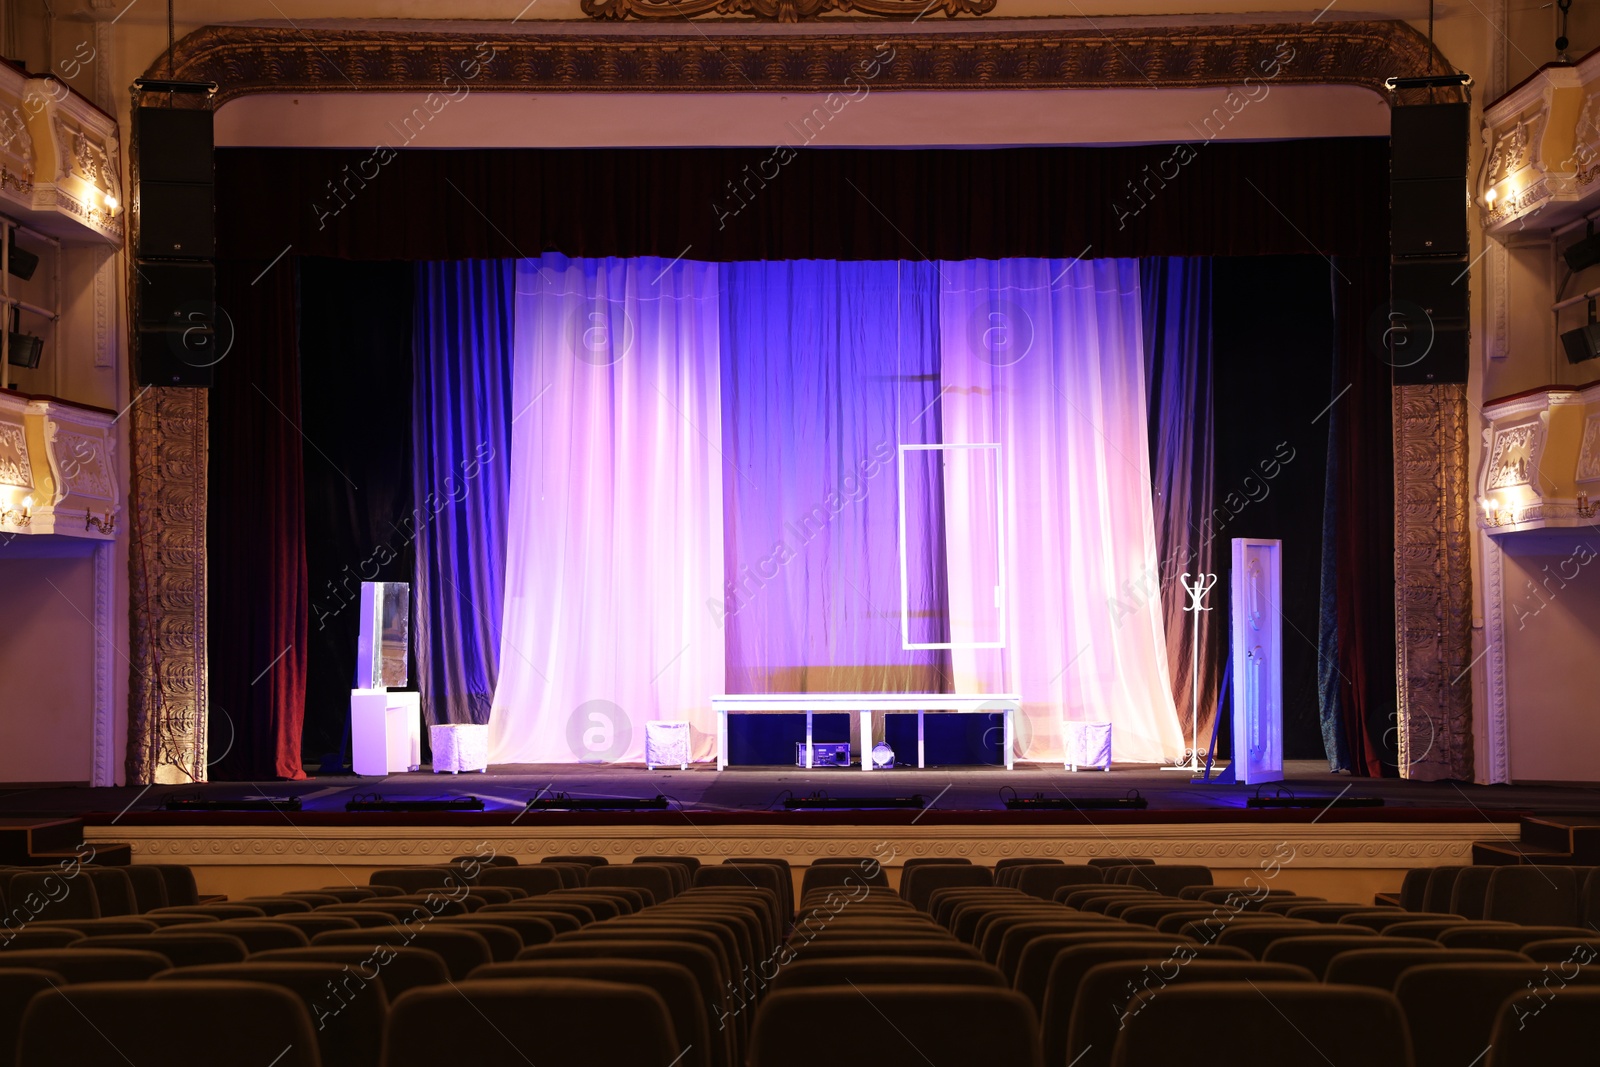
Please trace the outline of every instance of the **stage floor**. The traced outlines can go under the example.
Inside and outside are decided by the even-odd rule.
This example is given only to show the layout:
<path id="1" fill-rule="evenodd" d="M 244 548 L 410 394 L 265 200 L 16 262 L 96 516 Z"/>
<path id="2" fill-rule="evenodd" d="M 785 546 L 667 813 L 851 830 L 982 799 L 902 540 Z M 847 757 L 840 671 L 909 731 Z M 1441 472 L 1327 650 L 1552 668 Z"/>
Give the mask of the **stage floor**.
<path id="1" fill-rule="evenodd" d="M 345 814 L 345 804 L 353 798 L 377 795 L 386 800 L 474 795 L 490 814 L 518 815 L 532 797 L 609 798 L 667 798 L 674 812 L 694 812 L 721 822 L 766 821 L 775 813 L 785 817 L 862 820 L 870 813 L 785 813 L 784 799 L 824 793 L 834 797 L 925 797 L 927 804 L 920 821 L 1034 819 L 1058 813 L 1006 811 L 1009 797 L 1060 799 L 1142 797 L 1149 803 L 1145 812 L 1092 812 L 1092 817 L 1160 817 L 1168 813 L 1183 821 L 1263 815 L 1385 818 L 1374 808 L 1289 812 L 1246 811 L 1249 797 L 1282 794 L 1302 799 L 1379 798 L 1390 815 L 1418 821 L 1498 821 L 1525 812 L 1600 813 L 1600 784 L 1483 786 L 1466 783 L 1357 778 L 1329 773 L 1321 760 L 1287 763 L 1284 781 L 1263 786 L 1193 784 L 1187 774 L 1145 765 L 1071 773 L 1056 765 L 1019 763 L 1010 773 L 998 767 L 901 768 L 867 773 L 847 768 L 739 767 L 718 772 L 711 764 L 648 771 L 641 765 L 499 765 L 488 773 L 437 775 L 427 771 L 382 777 L 316 776 L 304 781 L 104 788 L 62 787 L 0 787 L 0 815 L 95 816 L 92 822 L 134 824 L 193 817 L 163 810 L 169 798 L 234 799 L 259 795 L 298 797 L 305 813 Z M 648 812 L 583 813 L 583 820 L 627 821 L 650 817 Z"/>

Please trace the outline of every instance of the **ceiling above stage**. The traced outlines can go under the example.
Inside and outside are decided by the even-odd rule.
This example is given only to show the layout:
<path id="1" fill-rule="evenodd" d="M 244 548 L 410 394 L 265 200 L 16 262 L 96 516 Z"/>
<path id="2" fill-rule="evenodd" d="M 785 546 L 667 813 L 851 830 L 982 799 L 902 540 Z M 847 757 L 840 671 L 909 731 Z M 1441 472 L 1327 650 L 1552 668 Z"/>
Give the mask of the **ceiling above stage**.
<path id="1" fill-rule="evenodd" d="M 913 147 L 1129 144 L 1389 135 L 1388 107 L 1381 97 L 1357 86 L 1256 85 L 1248 98 L 1242 89 L 1198 88 L 997 91 L 885 92 L 858 95 L 826 94 L 547 93 L 465 92 L 457 94 L 340 92 L 323 94 L 246 96 L 224 104 L 216 114 L 217 146 L 248 147 L 449 148 L 767 146 L 777 145 Z"/>

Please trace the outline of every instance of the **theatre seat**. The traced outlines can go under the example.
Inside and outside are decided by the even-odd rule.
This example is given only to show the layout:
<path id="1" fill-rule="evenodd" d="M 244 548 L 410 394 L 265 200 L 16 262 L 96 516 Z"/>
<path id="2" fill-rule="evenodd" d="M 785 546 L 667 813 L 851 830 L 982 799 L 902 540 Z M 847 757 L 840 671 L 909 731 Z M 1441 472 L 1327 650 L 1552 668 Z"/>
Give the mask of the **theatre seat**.
<path id="1" fill-rule="evenodd" d="M 1128 960 L 1137 960 L 1157 974 L 1165 973 L 1192 960 L 1224 960 L 1249 962 L 1252 958 L 1241 950 L 1215 946 L 1163 943 L 1150 939 L 1138 941 L 1054 943 L 1054 938 L 1045 938 L 1030 944 L 1019 966 L 1014 985 L 1039 1010 L 1041 1021 L 1069 1019 L 1082 977 L 1100 963 Z"/>
<path id="2" fill-rule="evenodd" d="M 461 981 L 454 986 L 418 989 L 401 996 L 391 1008 L 385 1040 L 384 1067 L 434 1067 L 461 1061 L 463 1035 L 470 1035 L 470 1061 L 474 1067 L 525 1067 L 529 1064 L 584 1064 L 599 1067 L 631 1067 L 672 1064 L 683 1052 L 663 997 L 647 986 L 573 978 L 499 978 Z"/>
<path id="3" fill-rule="evenodd" d="M 63 927 L 43 927 L 36 924 L 31 925 L 7 932 L 0 936 L 0 951 L 14 951 L 30 949 L 47 949 L 63 947 L 87 935 L 77 930 Z"/>
<path id="4" fill-rule="evenodd" d="M 217 1064 L 271 1063 L 275 1067 L 322 1067 L 310 1015 L 299 997 L 284 988 L 253 982 L 217 981 L 165 981 L 92 984 L 39 993 L 31 1000 L 22 1021 L 18 1067 L 123 1067 L 156 1063 L 166 1067 L 213 1067 Z"/>
<path id="5" fill-rule="evenodd" d="M 815 1067 L 820 1058 L 831 1067 L 882 1067 L 886 1064 L 921 1064 L 929 1059 L 938 1064 L 1002 1064 L 1008 1067 L 1041 1067 L 1037 1025 L 1031 1005 L 1016 992 L 992 987 L 929 985 L 874 985 L 869 996 L 849 987 L 796 988 L 771 993 L 757 1010 L 748 1067 Z M 813 1033 L 819 1019 L 827 1023 L 828 1044 L 824 1053 L 799 1035 Z"/>
<path id="6" fill-rule="evenodd" d="M 1307 935 L 1279 939 L 1268 945 L 1262 957 L 1265 962 L 1285 963 L 1304 967 L 1320 980 L 1324 975 L 1330 962 L 1341 953 L 1357 950 L 1366 941 L 1340 936 Z M 1439 947 L 1435 943 L 1422 939 L 1387 938 L 1387 947 L 1398 949 L 1415 949 L 1426 950 Z"/>
<path id="7" fill-rule="evenodd" d="M 853 863 L 817 863 L 805 868 L 801 886 L 801 899 L 803 904 L 808 895 L 819 889 L 831 889 L 852 890 L 864 886 L 878 886 L 887 889 L 889 884 L 886 872 L 874 861 L 860 861 Z"/>
<path id="8" fill-rule="evenodd" d="M 586 886 L 591 887 L 614 886 L 639 890 L 649 894 L 649 903 L 658 903 L 670 899 L 676 891 L 671 873 L 658 865 L 629 865 L 611 865 L 590 869 Z"/>
<path id="9" fill-rule="evenodd" d="M 1043 1052 L 1047 1063 L 1072 1063 L 1080 1067 L 1105 1067 L 1112 1062 L 1118 1034 L 1131 1021 L 1130 1012 L 1136 995 L 1145 990 L 1165 992 L 1192 983 L 1313 983 L 1315 977 L 1301 967 L 1248 961 L 1194 959 L 1176 967 L 1164 968 L 1141 961 L 1107 961 L 1090 968 L 1078 984 L 1076 997 L 1069 1011 L 1045 1016 L 1043 1024 Z M 1215 1021 L 1232 1031 L 1232 1020 L 1222 1015 Z M 1297 1062 L 1285 1056 L 1285 1063 Z"/>
<path id="10" fill-rule="evenodd" d="M 1580 881 L 1576 868 L 1563 866 L 1520 865 L 1495 867 L 1491 873 L 1485 898 L 1483 918 L 1492 921 L 1503 921 L 1526 925 L 1573 926 L 1581 922 Z"/>
<path id="11" fill-rule="evenodd" d="M 1422 964 L 1408 969 L 1399 978 L 1394 992 L 1404 1010 L 1414 1042 L 1417 1067 L 1455 1067 L 1476 1061 L 1488 1049 L 1499 1011 L 1509 1000 L 1517 1004 L 1520 1015 L 1537 1014 L 1552 994 L 1546 983 L 1556 983 L 1557 999 L 1575 984 L 1591 985 L 1600 980 L 1589 968 L 1574 968 L 1574 973 L 1557 978 L 1551 964 L 1491 964 L 1454 962 Z"/>
<path id="12" fill-rule="evenodd" d="M 1372 943 L 1352 943 L 1350 947 L 1329 960 L 1323 979 L 1330 984 L 1352 984 L 1393 991 L 1401 975 L 1410 968 L 1431 963 L 1522 963 L 1527 959 L 1515 953 L 1495 950 L 1446 949 L 1440 945 L 1388 948 L 1391 938 Z"/>
<path id="13" fill-rule="evenodd" d="M 1028 866 L 1023 868 L 1017 877 L 1016 886 L 1024 893 L 1049 902 L 1057 890 L 1066 886 L 1102 885 L 1105 879 L 1100 867 L 1061 864 Z"/>
<path id="14" fill-rule="evenodd" d="M 1405 1019 L 1393 995 L 1377 990 L 1348 986 L 1326 986 L 1311 982 L 1189 983 L 1140 993 L 1126 1010 L 1127 1024 L 1117 1038 L 1111 1062 L 1116 1067 L 1151 1067 L 1158 1064 L 1183 1064 L 1187 1067 L 1237 1067 L 1241 1055 L 1238 1041 L 1218 1039 L 1218 1021 L 1226 1020 L 1226 1034 L 1241 1036 L 1275 1063 L 1335 1067 L 1412 1067 Z"/>
<path id="15" fill-rule="evenodd" d="M 665 1003 L 677 1038 L 685 1048 L 680 1067 L 713 1067 L 712 1022 L 695 975 L 682 964 L 661 960 L 596 959 L 536 959 L 486 965 L 475 970 L 470 977 L 472 981 L 524 978 L 585 979 L 645 986 L 655 991 Z"/>
<path id="16" fill-rule="evenodd" d="M 133 864 L 121 868 L 130 881 L 135 899 L 135 911 L 141 913 L 176 903 L 169 898 L 167 890 L 167 880 L 158 869 L 149 865 Z"/>
<path id="17" fill-rule="evenodd" d="M 298 997 L 310 1015 L 323 1067 L 378 1067 L 384 1026 L 389 1004 L 382 983 L 374 979 L 363 983 L 350 980 L 344 965 L 331 962 L 252 959 L 239 964 L 219 964 L 174 969 L 155 976 L 154 981 L 216 982 L 221 981 L 256 982 L 281 987 Z"/>
<path id="18" fill-rule="evenodd" d="M 564 888 L 560 870 L 550 865 L 518 865 L 487 868 L 479 872 L 477 881 L 485 886 L 506 886 L 520 889 L 530 896 L 545 894 Z"/>
<path id="19" fill-rule="evenodd" d="M 102 917 L 94 882 L 89 878 L 80 876 L 67 878 L 60 872 L 52 871 L 26 871 L 12 874 L 6 888 L 6 898 L 17 908 L 19 902 L 33 901 L 40 909 L 34 913 L 30 904 L 26 913 L 31 913 L 30 921 L 57 919 L 90 919 Z"/>
<path id="20" fill-rule="evenodd" d="M 1485 919 L 1485 910 L 1490 880 L 1495 871 L 1503 868 L 1469 866 L 1461 869 L 1456 876 L 1452 888 L 1449 908 L 1445 910 L 1471 920 Z"/>
<path id="21" fill-rule="evenodd" d="M 412 988 L 445 984 L 450 977 L 444 963 L 435 953 L 411 947 L 388 948 L 380 953 L 370 946 L 314 945 L 307 948 L 279 949 L 253 955 L 248 962 L 324 962 L 336 964 L 356 982 L 376 981 L 381 984 L 390 1003 Z"/>
<path id="22" fill-rule="evenodd" d="M 0 969 L 0 1051 L 0 1063 L 9 1067 L 13 1063 L 24 1014 L 31 997 L 42 991 L 67 985 L 67 979 L 60 973 L 38 968 L 17 968 L 13 969 Z"/>
<path id="23" fill-rule="evenodd" d="M 486 939 L 471 930 L 446 928 L 443 924 L 430 924 L 419 929 L 382 932 L 376 929 L 349 931 L 340 930 L 324 932 L 312 939 L 312 946 L 333 945 L 353 945 L 375 948 L 381 945 L 396 947 L 405 946 L 424 949 L 435 954 L 443 961 L 452 980 L 462 980 L 476 967 L 493 961 L 492 951 Z"/>
<path id="24" fill-rule="evenodd" d="M 1454 948 L 1487 948 L 1520 951 L 1525 945 L 1556 939 L 1578 942 L 1597 936 L 1597 931 L 1580 927 L 1533 925 L 1508 925 L 1504 926 L 1475 926 L 1446 930 L 1437 939 L 1443 946 Z"/>
<path id="25" fill-rule="evenodd" d="M 1594 1061 L 1595 1021 L 1600 1018 L 1600 987 L 1570 987 L 1544 999 L 1537 1015 L 1524 1019 L 1509 1003 L 1499 1010 L 1491 1036 L 1491 1047 L 1485 1067 L 1528 1067 L 1532 1065 L 1571 1065 Z"/>
<path id="26" fill-rule="evenodd" d="M 62 974 L 69 983 L 138 981 L 170 968 L 171 962 L 158 952 L 117 949 L 82 949 L 69 946 L 61 949 L 8 951 L 0 954 L 0 969 L 33 968 Z"/>
<path id="27" fill-rule="evenodd" d="M 920 910 L 926 910 L 930 896 L 936 889 L 960 886 L 988 886 L 993 884 L 994 877 L 989 868 L 967 864 L 934 864 L 906 868 L 902 873 L 901 894 L 914 907 Z"/>
<path id="28" fill-rule="evenodd" d="M 189 932 L 189 928 L 177 928 L 148 934 L 112 935 L 97 935 L 75 942 L 64 951 L 68 952 L 113 949 L 144 951 L 161 954 L 174 966 L 237 962 L 242 961 L 249 953 L 246 943 L 236 936 L 206 932 Z"/>
<path id="29" fill-rule="evenodd" d="M 1008 987 L 1003 975 L 991 965 L 970 959 L 896 956 L 853 956 L 841 958 L 797 960 L 780 969 L 769 985 L 770 993 L 785 989 L 823 986 L 851 986 L 921 984 Z"/>

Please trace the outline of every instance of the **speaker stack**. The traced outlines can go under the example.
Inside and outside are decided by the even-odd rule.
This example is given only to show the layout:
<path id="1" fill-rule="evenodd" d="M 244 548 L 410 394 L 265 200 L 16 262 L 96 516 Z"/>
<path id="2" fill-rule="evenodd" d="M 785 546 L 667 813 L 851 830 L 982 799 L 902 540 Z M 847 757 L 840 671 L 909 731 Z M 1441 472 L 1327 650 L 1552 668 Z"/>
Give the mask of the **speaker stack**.
<path id="1" fill-rule="evenodd" d="M 215 87 L 207 83 L 143 81 L 137 83 L 140 94 L 132 113 L 135 191 L 134 206 L 134 311 L 136 324 L 135 371 L 140 385 L 207 387 L 212 384 L 213 368 L 220 358 L 216 328 L 213 116 L 209 98 Z M 169 107 L 148 106 L 143 102 L 151 96 L 164 96 Z"/>
<path id="2" fill-rule="evenodd" d="M 1391 110 L 1391 225 L 1390 258 L 1391 297 L 1384 337 L 1385 358 L 1390 362 L 1395 385 L 1463 383 L 1467 380 L 1470 261 L 1467 216 L 1470 195 L 1468 184 L 1469 104 L 1463 102 L 1400 104 L 1397 94 Z M 1390 79 L 1390 90 L 1452 88 L 1464 85 L 1464 78 L 1452 75 L 1439 78 Z"/>

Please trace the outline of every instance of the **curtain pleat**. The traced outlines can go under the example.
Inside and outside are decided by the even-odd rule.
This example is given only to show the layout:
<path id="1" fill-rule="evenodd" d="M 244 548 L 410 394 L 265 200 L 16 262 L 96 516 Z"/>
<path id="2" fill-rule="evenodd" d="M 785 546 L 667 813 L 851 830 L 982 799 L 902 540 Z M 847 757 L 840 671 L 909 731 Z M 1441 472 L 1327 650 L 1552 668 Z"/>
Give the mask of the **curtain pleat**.
<path id="1" fill-rule="evenodd" d="M 413 513 L 410 532 L 415 538 L 414 644 L 424 713 L 430 723 L 488 723 L 498 678 L 508 538 L 511 379 L 516 262 L 508 260 L 420 263 L 415 269 L 417 294 L 413 348 Z"/>
<path id="2" fill-rule="evenodd" d="M 1216 715 L 1221 651 L 1227 631 L 1225 601 L 1216 588 L 1205 602 L 1210 611 L 1187 613 L 1183 577 L 1215 573 L 1216 535 L 1212 526 L 1215 450 L 1212 362 L 1212 265 L 1209 258 L 1158 258 L 1141 261 L 1147 418 L 1159 588 L 1173 696 L 1184 733 L 1202 753 L 1208 749 Z M 1194 730 L 1194 643 L 1199 642 L 1198 731 Z"/>

